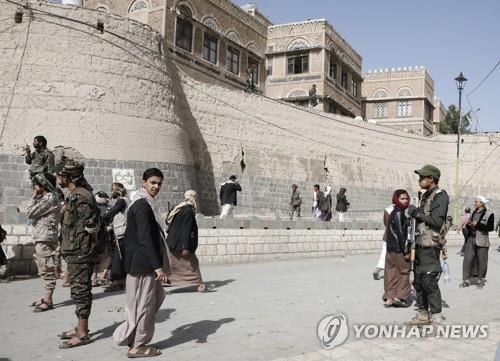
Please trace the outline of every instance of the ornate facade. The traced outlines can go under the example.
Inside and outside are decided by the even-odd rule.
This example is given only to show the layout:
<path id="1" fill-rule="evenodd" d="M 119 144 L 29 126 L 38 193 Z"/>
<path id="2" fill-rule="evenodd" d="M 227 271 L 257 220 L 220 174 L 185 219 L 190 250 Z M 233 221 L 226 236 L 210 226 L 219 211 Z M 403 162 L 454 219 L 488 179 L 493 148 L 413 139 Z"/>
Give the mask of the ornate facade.
<path id="1" fill-rule="evenodd" d="M 260 13 L 255 6 L 251 4 L 240 7 L 228 0 L 86 0 L 85 6 L 136 20 L 149 25 L 163 34 L 173 59 L 177 65 L 195 79 L 207 82 L 215 82 L 228 86 L 240 88 L 247 88 L 247 70 L 251 68 L 256 69 L 250 73 L 258 92 L 263 92 L 266 79 L 265 56 L 267 29 L 271 22 Z"/>
<path id="2" fill-rule="evenodd" d="M 353 117 L 361 114 L 361 106 L 362 58 L 333 28 L 325 19 L 275 25 L 268 27 L 267 56 L 267 63 L 268 75 L 266 83 L 266 96 L 292 102 L 302 105 L 309 104 L 309 91 L 313 84 L 316 85 L 319 102 L 315 109 L 327 112 L 335 113 Z"/>
<path id="3" fill-rule="evenodd" d="M 429 136 L 434 133 L 434 126 L 433 122 L 435 109 L 434 90 L 434 82 L 424 67 L 417 67 L 382 69 L 365 72 L 362 90 L 364 118 L 370 122 L 395 128 L 414 134 Z"/>

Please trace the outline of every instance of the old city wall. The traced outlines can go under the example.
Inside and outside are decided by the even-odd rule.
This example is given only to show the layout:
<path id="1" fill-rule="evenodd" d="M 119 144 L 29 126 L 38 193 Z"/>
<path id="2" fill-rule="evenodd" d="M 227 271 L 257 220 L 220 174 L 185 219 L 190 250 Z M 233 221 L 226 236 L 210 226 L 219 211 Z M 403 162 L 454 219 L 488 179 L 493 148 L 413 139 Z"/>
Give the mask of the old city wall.
<path id="1" fill-rule="evenodd" d="M 165 171 L 167 178 L 162 205 L 178 202 L 185 188 L 196 188 L 201 193 L 203 214 L 217 214 L 217 191 L 220 182 L 233 173 L 240 175 L 243 188 L 237 214 L 286 215 L 291 183 L 299 184 L 304 195 L 306 211 L 310 206 L 310 190 L 314 183 L 332 184 L 335 192 L 346 186 L 351 204 L 351 218 L 378 219 L 394 188 L 404 187 L 416 193 L 416 177 L 412 171 L 426 163 L 433 163 L 442 169 L 441 186 L 454 194 L 456 140 L 452 137 L 425 138 L 370 124 L 356 123 L 352 119 L 321 113 L 312 113 L 256 95 L 195 81 L 181 71 L 170 61 L 159 33 L 140 23 L 86 9 L 33 2 L 32 21 L 27 11 L 21 24 L 4 22 L 0 38 L 3 52 L 0 83 L 2 119 L 1 128 L 1 209 L 10 222 L 16 222 L 15 206 L 30 193 L 26 166 L 18 148 L 38 134 L 46 134 L 51 146 L 62 145 L 74 147 L 86 158 L 88 179 L 98 189 L 108 190 L 113 169 L 133 169 L 136 187 L 140 185 L 140 176 L 145 167 L 158 166 Z M 467 198 L 481 192 L 496 200 L 500 183 L 493 170 L 498 169 L 498 142 L 493 138 L 468 136 L 462 145 L 462 196 Z M 14 14 L 17 7 L 4 0 L 0 4 L 3 14 Z M 99 20 L 105 25 L 103 34 L 94 27 Z M 242 159 L 246 166 L 242 172 Z"/>
<path id="2" fill-rule="evenodd" d="M 408 188 L 414 195 L 417 191 L 415 169 L 429 162 L 437 165 L 443 172 L 441 184 L 455 200 L 455 161 L 456 141 L 454 137 L 422 138 L 375 125 L 355 122 L 348 118 L 307 111 L 260 96 L 193 80 L 171 63 L 158 32 L 136 22 L 86 9 L 32 2 L 32 16 L 26 9 L 22 24 L 4 21 L 0 25 L 0 108 L 2 116 L 0 126 L 0 222 L 11 224 L 8 247 L 21 261 L 30 258 L 33 250 L 29 246 L 29 230 L 18 224 L 25 222 L 16 207 L 30 196 L 31 190 L 27 169 L 19 148 L 40 133 L 49 138 L 49 146 L 63 145 L 78 150 L 85 158 L 87 177 L 96 190 L 108 190 L 115 170 L 128 169 L 137 188 L 144 168 L 156 165 L 167 175 L 161 203 L 165 211 L 168 202 L 175 204 L 187 188 L 197 189 L 201 196 L 201 212 L 208 216 L 218 213 L 217 188 L 232 173 L 239 175 L 244 191 L 240 194 L 236 215 L 278 216 L 286 217 L 292 182 L 299 184 L 304 197 L 304 212 L 307 216 L 311 205 L 310 192 L 314 183 L 333 185 L 335 191 L 346 186 L 351 204 L 348 221 L 371 220 L 378 222 L 395 188 Z M 342 250 L 336 243 L 346 239 L 335 230 L 304 231 L 283 229 L 270 232 L 226 229 L 209 230 L 209 226 L 201 231 L 200 256 L 207 262 L 223 262 L 340 254 Z M 469 203 L 474 195 L 481 193 L 492 199 L 491 208 L 499 207 L 499 138 L 484 136 L 466 136 L 462 145 L 461 181 L 459 185 L 460 204 Z M 359 245 L 361 252 L 372 252 L 379 246 L 380 231 L 353 235 L 352 241 L 370 244 Z M 14 17 L 17 7 L 4 0 L 0 0 L 0 13 Z M 308 241 L 317 244 L 306 249 L 298 244 Z M 95 26 L 99 20 L 105 26 L 102 34 Z M 268 249 L 266 243 L 277 244 Z"/>

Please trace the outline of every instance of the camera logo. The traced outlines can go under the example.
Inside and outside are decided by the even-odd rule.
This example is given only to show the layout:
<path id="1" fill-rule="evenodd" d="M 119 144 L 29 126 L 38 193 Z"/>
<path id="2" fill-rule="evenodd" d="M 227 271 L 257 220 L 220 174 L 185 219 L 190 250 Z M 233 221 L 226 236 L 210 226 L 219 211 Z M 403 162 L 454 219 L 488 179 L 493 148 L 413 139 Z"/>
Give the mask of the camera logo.
<path id="1" fill-rule="evenodd" d="M 346 341 L 349 332 L 347 322 L 347 317 L 343 314 L 338 314 L 336 315 L 329 315 L 325 317 L 318 323 L 317 330 L 317 336 L 320 341 L 323 348 L 327 349 L 331 349 L 335 347 L 340 345 Z"/>

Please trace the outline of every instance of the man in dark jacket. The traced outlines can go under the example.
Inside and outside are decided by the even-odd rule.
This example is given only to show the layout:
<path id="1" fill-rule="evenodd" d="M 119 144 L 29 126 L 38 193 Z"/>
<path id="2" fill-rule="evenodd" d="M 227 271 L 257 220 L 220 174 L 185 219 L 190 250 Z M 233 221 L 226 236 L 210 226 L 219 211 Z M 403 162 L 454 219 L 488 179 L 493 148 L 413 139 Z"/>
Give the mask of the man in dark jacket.
<path id="1" fill-rule="evenodd" d="M 124 267 L 127 274 L 126 285 L 127 312 L 125 321 L 115 331 L 113 337 L 120 345 L 129 347 L 128 358 L 159 356 L 161 352 L 153 346 L 147 346 L 154 334 L 154 319 L 165 297 L 162 283 L 167 281 L 167 277 L 163 269 L 166 249 L 162 227 L 163 221 L 157 207 L 156 199 L 162 186 L 164 175 L 158 168 L 150 168 L 143 173 L 142 187 L 133 196 L 132 203 L 127 212 L 127 223 L 124 238 Z"/>
<path id="2" fill-rule="evenodd" d="M 441 272 L 440 254 L 445 260 L 447 256 L 443 228 L 446 222 L 449 198 L 444 190 L 439 189 L 438 184 L 441 174 L 439 169 L 431 165 L 427 165 L 414 172 L 419 175 L 419 185 L 426 192 L 421 196 L 420 207 L 410 206 L 408 213 L 411 217 L 416 219 L 418 233 L 416 239 L 414 283 L 417 294 L 417 303 L 419 307 L 419 312 L 408 324 L 417 325 L 438 324 L 442 323 L 442 300 L 438 282 Z"/>
<path id="3" fill-rule="evenodd" d="M 220 194 L 220 201 L 222 208 L 220 218 L 223 219 L 227 217 L 232 217 L 232 213 L 234 208 L 237 204 L 237 192 L 242 190 L 241 185 L 237 182 L 237 178 L 235 175 L 231 175 L 228 181 L 227 181 L 221 185 Z"/>

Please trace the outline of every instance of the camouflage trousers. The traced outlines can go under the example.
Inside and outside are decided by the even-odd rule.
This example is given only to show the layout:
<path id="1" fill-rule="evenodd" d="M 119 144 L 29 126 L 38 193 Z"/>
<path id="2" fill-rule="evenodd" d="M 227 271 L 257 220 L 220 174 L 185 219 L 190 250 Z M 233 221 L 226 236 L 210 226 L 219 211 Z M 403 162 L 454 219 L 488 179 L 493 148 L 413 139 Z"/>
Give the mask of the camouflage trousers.
<path id="1" fill-rule="evenodd" d="M 38 272 L 44 284 L 46 290 L 54 290 L 56 283 L 56 273 L 57 265 L 60 264 L 59 258 L 56 250 L 58 245 L 57 242 L 48 241 L 46 242 L 36 242 L 35 247 L 34 260 L 37 266 Z"/>
<path id="2" fill-rule="evenodd" d="M 71 262 L 71 260 L 67 259 L 67 268 L 71 292 L 71 297 L 76 307 L 75 313 L 78 319 L 88 319 L 90 314 L 92 302 L 91 283 L 91 279 L 93 271 L 93 262 L 75 263 Z"/>
<path id="3" fill-rule="evenodd" d="M 298 206 L 290 206 L 289 210 L 289 214 L 290 220 L 292 220 L 295 212 L 297 215 L 297 217 L 301 217 L 301 207 L 300 205 Z"/>

